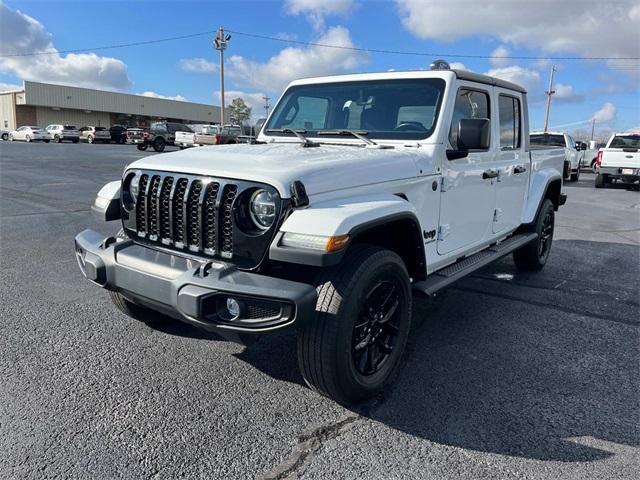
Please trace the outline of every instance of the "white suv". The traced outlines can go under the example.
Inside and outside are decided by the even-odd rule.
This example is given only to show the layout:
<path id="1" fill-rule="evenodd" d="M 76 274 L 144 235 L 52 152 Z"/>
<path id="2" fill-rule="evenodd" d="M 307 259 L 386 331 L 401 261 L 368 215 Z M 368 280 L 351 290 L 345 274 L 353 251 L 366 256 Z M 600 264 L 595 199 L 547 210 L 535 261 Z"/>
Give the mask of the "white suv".
<path id="1" fill-rule="evenodd" d="M 46 126 L 46 129 L 54 142 L 59 143 L 65 140 L 73 141 L 71 142 L 75 143 L 79 143 L 80 133 L 75 126 L 58 124 Z"/>

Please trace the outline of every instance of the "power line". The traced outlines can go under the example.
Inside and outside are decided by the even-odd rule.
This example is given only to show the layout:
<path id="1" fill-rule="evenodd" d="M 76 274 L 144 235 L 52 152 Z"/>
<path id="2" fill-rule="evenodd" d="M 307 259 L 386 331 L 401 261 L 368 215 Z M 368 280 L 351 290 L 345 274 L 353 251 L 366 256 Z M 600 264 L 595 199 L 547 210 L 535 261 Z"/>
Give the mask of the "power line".
<path id="1" fill-rule="evenodd" d="M 230 33 L 246 37 L 304 46 L 311 46 L 372 53 L 413 56 L 476 59 L 488 59 L 533 60 L 571 61 L 582 60 L 596 60 L 639 61 L 640 57 L 607 57 L 553 56 L 501 56 L 431 52 L 422 52 L 402 50 L 395 50 L 372 48 L 364 48 L 349 46 L 328 44 L 316 42 L 308 42 L 266 35 L 230 30 L 226 30 Z M 36 51 L 7 54 L 0 54 L 0 58 L 22 57 L 33 56 L 76 53 L 133 47 L 186 39 L 218 33 L 216 29 L 189 34 L 142 41 L 86 48 L 62 50 Z M 630 65 L 631 68 L 639 68 L 634 65 Z"/>

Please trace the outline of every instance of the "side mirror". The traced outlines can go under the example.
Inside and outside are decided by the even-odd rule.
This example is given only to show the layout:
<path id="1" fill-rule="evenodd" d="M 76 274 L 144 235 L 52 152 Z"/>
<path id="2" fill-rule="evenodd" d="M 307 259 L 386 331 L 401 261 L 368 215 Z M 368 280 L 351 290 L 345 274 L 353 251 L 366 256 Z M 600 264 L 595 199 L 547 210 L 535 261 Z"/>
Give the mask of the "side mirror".
<path id="1" fill-rule="evenodd" d="M 489 119 L 480 119 L 466 118 L 460 120 L 459 124 L 458 143 L 458 150 L 485 150 L 489 148 L 490 142 L 490 128 L 491 124 Z"/>

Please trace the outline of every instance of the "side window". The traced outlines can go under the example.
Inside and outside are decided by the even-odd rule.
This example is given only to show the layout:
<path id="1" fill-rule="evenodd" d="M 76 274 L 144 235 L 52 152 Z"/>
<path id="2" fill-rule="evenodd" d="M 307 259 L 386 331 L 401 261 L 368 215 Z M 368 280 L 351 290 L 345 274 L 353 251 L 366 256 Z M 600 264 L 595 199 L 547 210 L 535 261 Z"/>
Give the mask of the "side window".
<path id="1" fill-rule="evenodd" d="M 490 119 L 489 100 L 489 95 L 485 92 L 464 88 L 460 88 L 457 93 L 449 136 L 449 141 L 454 149 L 458 149 L 458 140 L 459 124 L 461 119 L 469 118 L 480 119 Z"/>
<path id="2" fill-rule="evenodd" d="M 520 138 L 521 134 L 520 119 L 520 102 L 517 98 L 504 95 L 499 95 L 499 111 L 500 133 L 500 146 L 502 150 L 518 149 L 521 144 Z"/>

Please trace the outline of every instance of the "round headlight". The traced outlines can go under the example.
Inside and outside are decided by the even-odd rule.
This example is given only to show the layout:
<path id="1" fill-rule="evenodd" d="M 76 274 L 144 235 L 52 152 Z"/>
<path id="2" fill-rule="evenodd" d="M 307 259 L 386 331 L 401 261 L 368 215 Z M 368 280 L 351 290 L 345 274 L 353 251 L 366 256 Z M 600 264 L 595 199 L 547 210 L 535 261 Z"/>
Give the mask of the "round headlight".
<path id="1" fill-rule="evenodd" d="M 133 202 L 135 203 L 137 199 L 137 196 L 139 192 L 139 184 L 141 176 L 137 171 L 129 183 L 129 193 Z"/>
<path id="2" fill-rule="evenodd" d="M 258 228 L 265 230 L 271 227 L 275 221 L 276 211 L 276 205 L 274 200 L 272 194 L 265 190 L 260 189 L 253 194 L 250 201 L 250 209 L 251 219 Z"/>

